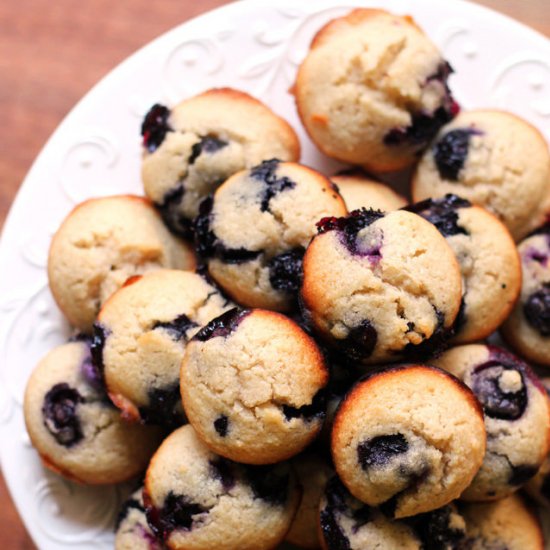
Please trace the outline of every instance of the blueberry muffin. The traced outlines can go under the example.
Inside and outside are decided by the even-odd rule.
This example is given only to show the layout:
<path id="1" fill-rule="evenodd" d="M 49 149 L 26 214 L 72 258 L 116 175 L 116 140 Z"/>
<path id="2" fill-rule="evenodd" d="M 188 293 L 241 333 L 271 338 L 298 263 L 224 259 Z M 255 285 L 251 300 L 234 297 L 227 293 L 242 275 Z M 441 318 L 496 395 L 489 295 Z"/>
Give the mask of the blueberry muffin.
<path id="1" fill-rule="evenodd" d="M 124 503 L 122 509 L 119 514 L 117 520 L 115 540 L 115 550 L 163 550 L 163 545 L 156 537 L 148 524 L 145 511 L 142 494 L 142 487 L 132 494 L 128 500 Z"/>
<path id="2" fill-rule="evenodd" d="M 449 193 L 456 194 L 490 210 L 507 226 L 515 240 L 519 240 L 543 222 L 550 209 L 550 155 L 546 141 L 538 130 L 525 121 L 507 112 L 487 110 L 477 110 L 462 113 L 449 124 L 443 127 L 432 145 L 424 154 L 413 176 L 412 189 L 413 200 L 418 201 L 428 198 L 440 198 Z"/>
<path id="3" fill-rule="evenodd" d="M 463 299 L 460 311 L 454 326 L 454 343 L 466 343 L 480 340 L 489 336 L 507 318 L 519 295 L 521 284 L 521 270 L 519 257 L 514 242 L 505 226 L 494 216 L 484 209 L 473 205 L 465 199 L 450 194 L 440 199 L 428 199 L 405 208 L 420 215 L 435 225 L 453 250 L 459 263 L 463 282 Z"/>
<path id="4" fill-rule="evenodd" d="M 328 381 L 328 372 L 322 355 L 315 343 L 297 324 L 281 314 L 265 310 L 241 310 L 236 308 L 215 319 L 198 332 L 188 344 L 181 368 L 181 391 L 185 413 L 203 441 L 214 451 L 223 456 L 243 463 L 258 464 L 274 463 L 298 454 L 320 431 L 324 415 L 324 402 L 323 389 Z"/>
<path id="5" fill-rule="evenodd" d="M 62 345 L 52 350 L 38 364 L 27 384 L 24 401 L 24 416 L 28 433 L 45 466 L 69 479 L 88 484 L 104 484 L 120 482 L 131 478 L 145 470 L 151 456 L 161 442 L 162 433 L 158 428 L 149 426 L 131 425 L 123 421 L 118 410 L 110 403 L 92 366 L 89 343 L 85 339 Z"/>
<path id="6" fill-rule="evenodd" d="M 171 235 L 150 202 L 142 197 L 126 195 L 91 199 L 80 204 L 67 216 L 54 236 L 50 246 L 48 262 L 48 278 L 51 291 L 60 309 L 72 324 L 82 331 L 89 332 L 102 304 L 116 290 L 130 277 L 160 268 L 193 269 L 195 264 L 194 254 L 188 245 Z"/>
<path id="7" fill-rule="evenodd" d="M 208 259 L 208 271 L 213 278 L 236 302 L 248 307 L 258 307 L 283 311 L 291 309 L 301 281 L 301 265 L 304 252 L 316 230 L 315 225 L 322 217 L 346 215 L 347 211 L 344 202 L 331 182 L 317 171 L 295 163 L 284 163 L 271 159 L 249 170 L 238 173 L 225 182 L 215 193 L 213 200 L 207 200 L 201 206 L 201 214 L 197 221 L 196 235 L 199 253 Z"/>
<path id="8" fill-rule="evenodd" d="M 204 445 L 190 425 L 186 425 L 173 432 L 163 443 L 152 459 L 146 475 L 144 497 L 147 517 L 152 530 L 166 545 L 170 550 L 266 550 L 275 548 L 283 538 L 290 525 L 299 503 L 299 490 L 289 465 L 285 463 L 269 466 L 245 466 L 227 460 L 215 454 Z"/>
<path id="9" fill-rule="evenodd" d="M 487 447 L 482 466 L 471 484 L 461 496 L 467 500 L 489 500 L 503 498 L 519 488 L 535 475 L 548 453 L 550 422 L 550 414 L 547 395 L 542 385 L 527 364 L 503 349 L 482 344 L 453 347 L 432 363 L 461 379 L 470 388 L 483 407 L 487 439 Z"/>
<path id="10" fill-rule="evenodd" d="M 179 389 L 179 370 L 187 342 L 200 328 L 232 306 L 217 290 L 198 274 L 189 271 L 159 270 L 131 280 L 105 303 L 94 326 L 94 362 L 98 370 L 103 373 L 108 393 L 111 399 L 123 412 L 126 418 L 154 424 L 173 426 L 183 423 L 183 417 Z"/>
<path id="11" fill-rule="evenodd" d="M 458 497 L 469 485 L 482 464 L 485 449 L 486 437 L 481 408 L 471 391 L 463 384 L 443 371 L 432 367 L 415 365 L 406 367 L 396 367 L 369 375 L 354 386 L 340 406 L 334 422 L 331 441 L 332 456 L 339 477 L 355 497 L 372 506 L 381 506 L 387 514 L 400 518 L 411 516 L 430 511 L 445 505 Z"/>
<path id="12" fill-rule="evenodd" d="M 509 344 L 520 354 L 529 360 L 550 367 L 550 223 L 546 223 L 519 244 L 518 251 L 520 256 L 523 276 L 520 297 L 511 314 L 501 328 L 501 333 Z"/>
<path id="13" fill-rule="evenodd" d="M 303 282 L 301 297 L 305 313 L 315 328 L 326 341 L 355 361 L 370 364 L 393 361 L 402 356 L 422 356 L 431 354 L 442 346 L 457 316 L 461 301 L 462 290 L 459 266 L 452 250 L 435 227 L 418 215 L 404 211 L 396 211 L 385 214 L 379 211 L 361 209 L 354 211 L 344 218 L 326 218 L 318 224 L 319 232 L 306 251 L 303 264 Z"/>
<path id="14" fill-rule="evenodd" d="M 407 203 L 406 199 L 400 195 L 387 185 L 373 179 L 361 171 L 356 170 L 343 172 L 331 177 L 331 181 L 336 184 L 341 195 L 344 200 L 349 211 L 363 208 L 387 211 L 396 210 L 405 206 Z"/>
<path id="15" fill-rule="evenodd" d="M 526 505 L 522 498 L 517 495 L 512 495 L 506 498 L 490 503 L 470 503 L 459 508 L 466 521 L 468 540 L 470 544 L 469 549 L 474 550 L 544 550 L 544 539 L 541 526 L 536 516 Z"/>
<path id="16" fill-rule="evenodd" d="M 447 505 L 439 509 L 404 520 L 389 519 L 380 509 L 371 507 L 353 497 L 335 475 L 328 483 L 320 503 L 320 529 L 323 550 L 375 550 L 379 549 L 406 550 L 466 550 L 467 546 L 464 518 L 457 512 L 455 505 Z"/>
<path id="17" fill-rule="evenodd" d="M 333 469 L 329 466 L 327 461 L 319 454 L 310 449 L 292 460 L 291 464 L 297 475 L 298 482 L 302 489 L 302 496 L 300 505 L 285 540 L 301 548 L 310 549 L 316 549 L 320 548 L 318 529 L 320 500 L 325 488 L 328 479 L 334 475 Z"/>
<path id="18" fill-rule="evenodd" d="M 266 159 L 277 158 L 288 161 L 298 161 L 300 154 L 300 146 L 295 133 L 289 125 L 258 100 L 243 92 L 227 88 L 212 89 L 185 100 L 171 109 L 159 104 L 154 105 L 146 115 L 142 125 L 143 149 L 142 178 L 146 195 L 155 203 L 167 225 L 174 232 L 185 236 L 189 235 L 201 201 L 211 193 L 232 174 L 255 165 Z"/>
<path id="19" fill-rule="evenodd" d="M 400 17 L 379 9 L 355 9 L 347 15 L 329 22 L 314 37 L 308 54 L 299 68 L 294 93 L 300 118 L 312 140 L 328 156 L 375 171 L 390 171 L 403 168 L 416 162 L 418 153 L 425 148 L 442 125 L 451 120 L 459 108 L 452 98 L 447 83 L 451 68 L 436 47 L 409 16 Z"/>

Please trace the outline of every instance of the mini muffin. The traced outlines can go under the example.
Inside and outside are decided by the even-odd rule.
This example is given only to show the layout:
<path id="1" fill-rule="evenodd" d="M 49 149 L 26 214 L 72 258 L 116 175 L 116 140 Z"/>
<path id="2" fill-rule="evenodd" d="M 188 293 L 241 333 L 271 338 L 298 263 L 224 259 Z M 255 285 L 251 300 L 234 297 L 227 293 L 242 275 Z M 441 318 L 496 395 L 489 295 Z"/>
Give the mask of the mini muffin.
<path id="1" fill-rule="evenodd" d="M 200 203 L 232 174 L 271 158 L 292 161 L 300 160 L 300 147 L 296 134 L 286 122 L 258 100 L 243 92 L 228 88 L 212 89 L 185 100 L 171 109 L 158 104 L 154 105 L 145 117 L 141 130 L 143 138 L 143 153 L 142 178 L 146 195 L 154 202 L 171 231 L 186 236 L 192 232 L 192 222 L 198 213 Z"/>
<path id="2" fill-rule="evenodd" d="M 195 265 L 194 255 L 188 245 L 171 235 L 150 202 L 142 197 L 125 195 L 91 199 L 80 204 L 68 215 L 54 236 L 50 246 L 48 262 L 48 278 L 51 291 L 60 309 L 72 324 L 82 331 L 89 333 L 101 306 L 111 294 L 119 288 L 129 277 L 160 268 L 193 269 Z"/>
<path id="3" fill-rule="evenodd" d="M 162 544 L 156 537 L 148 524 L 146 517 L 142 494 L 142 487 L 131 495 L 129 499 L 125 501 L 117 519 L 115 539 L 115 550 L 163 550 Z"/>
<path id="4" fill-rule="evenodd" d="M 285 539 L 288 542 L 305 549 L 320 549 L 320 544 L 318 531 L 320 499 L 325 490 L 328 479 L 334 475 L 333 469 L 329 466 L 327 461 L 319 454 L 309 450 L 293 459 L 291 464 L 297 474 L 298 482 L 302 489 L 302 496 L 299 508 Z"/>
<path id="5" fill-rule="evenodd" d="M 92 364 L 88 341 L 82 340 L 60 345 L 47 354 L 39 363 L 33 372 L 26 387 L 24 403 L 24 416 L 28 433 L 45 466 L 69 479 L 88 484 L 104 484 L 121 482 L 136 476 L 145 469 L 151 456 L 161 442 L 162 433 L 158 428 L 127 424 L 120 416 L 119 412 L 109 401 L 95 374 Z"/>
<path id="6" fill-rule="evenodd" d="M 428 198 L 440 198 L 449 193 L 456 194 L 490 210 L 507 226 L 515 240 L 519 240 L 543 222 L 550 209 L 550 155 L 546 141 L 538 130 L 525 121 L 508 112 L 487 110 L 477 110 L 462 113 L 449 124 L 442 128 L 430 149 L 425 152 L 413 176 L 412 191 L 413 200 L 418 201 Z"/>
<path id="7" fill-rule="evenodd" d="M 443 371 L 432 367 L 416 365 L 405 367 L 396 367 L 370 375 L 355 385 L 339 407 L 334 423 L 331 441 L 332 456 L 339 477 L 355 497 L 372 506 L 382 506 L 386 513 L 397 518 L 412 516 L 441 507 L 455 499 L 468 487 L 481 465 L 485 451 L 486 436 L 481 408 L 471 391 L 463 384 Z"/>
<path id="8" fill-rule="evenodd" d="M 353 497 L 335 475 L 328 483 L 321 499 L 320 512 L 320 531 L 323 550 L 344 549 L 349 550 L 391 549 L 410 550 L 452 550 L 467 549 L 467 544 L 464 520 L 457 511 L 455 505 L 447 505 L 442 508 L 404 520 L 389 519 L 380 509 L 371 507 Z"/>
<path id="9" fill-rule="evenodd" d="M 540 382 L 527 364 L 501 348 L 480 344 L 454 347 L 432 362 L 463 381 L 472 391 L 483 407 L 487 434 L 487 447 L 482 466 L 471 484 L 461 496 L 467 500 L 491 500 L 506 497 L 534 476 L 542 464 L 549 450 L 550 413 L 546 392 Z"/>
<path id="10" fill-rule="evenodd" d="M 536 516 L 526 505 L 522 498 L 517 495 L 512 495 L 504 499 L 489 503 L 471 503 L 460 506 L 460 511 L 466 520 L 467 534 L 470 544 L 469 549 L 474 550 L 544 550 L 544 539 L 541 526 Z"/>
<path id="11" fill-rule="evenodd" d="M 314 37 L 310 50 L 299 69 L 294 90 L 299 115 L 311 139 L 328 156 L 375 171 L 389 171 L 403 168 L 414 163 L 419 152 L 425 148 L 442 125 L 451 120 L 458 110 L 447 85 L 447 79 L 452 70 L 436 47 L 409 16 L 400 17 L 379 9 L 355 9 L 347 15 L 329 22 Z"/>
<path id="12" fill-rule="evenodd" d="M 418 215 L 403 211 L 386 213 L 364 209 L 351 212 L 346 218 L 329 218 L 319 222 L 319 232 L 308 248 L 304 258 L 303 271 L 302 301 L 306 313 L 315 328 L 328 343 L 342 351 L 355 361 L 367 364 L 394 361 L 403 356 L 428 356 L 442 346 L 459 311 L 462 292 L 460 269 L 452 250 L 435 227 Z"/>
<path id="13" fill-rule="evenodd" d="M 454 326 L 454 343 L 466 343 L 480 340 L 489 336 L 508 316 L 518 298 L 521 286 L 521 272 L 520 261 L 514 242 L 505 226 L 494 216 L 481 207 L 473 206 L 470 202 L 455 195 L 450 194 L 440 199 L 428 199 L 407 207 L 406 210 L 417 213 L 435 225 L 453 250 L 460 265 L 463 283 L 463 300 L 460 311 Z"/>
<path id="14" fill-rule="evenodd" d="M 517 248 L 520 256 L 523 276 L 520 298 L 511 314 L 501 328 L 501 333 L 509 344 L 520 354 L 529 360 L 550 367 L 550 223 L 546 223 L 536 231 L 521 242 Z"/>
<path id="15" fill-rule="evenodd" d="M 271 550 L 282 540 L 290 525 L 299 504 L 300 492 L 288 463 L 283 463 L 272 466 L 246 466 L 229 461 L 215 454 L 204 445 L 190 425 L 186 425 L 173 432 L 163 443 L 152 459 L 146 475 L 144 495 L 147 517 L 152 530 L 170 550 Z"/>
<path id="16" fill-rule="evenodd" d="M 331 181 L 336 184 L 341 195 L 344 200 L 349 211 L 363 208 L 387 211 L 396 210 L 405 206 L 407 203 L 406 199 L 400 195 L 387 185 L 376 181 L 368 177 L 368 175 L 360 171 L 346 171 L 331 177 Z"/>
<path id="17" fill-rule="evenodd" d="M 315 343 L 298 325 L 283 315 L 265 310 L 246 310 L 234 309 L 215 319 L 195 335 L 187 347 L 181 370 L 181 391 L 184 408 L 188 419 L 205 443 L 214 451 L 227 458 L 248 464 L 268 464 L 292 457 L 305 448 L 320 431 L 325 414 L 323 389 L 328 381 L 328 372 L 322 355 Z"/>
<path id="18" fill-rule="evenodd" d="M 110 398 L 128 419 L 169 426 L 175 426 L 184 422 L 179 391 L 179 371 L 187 342 L 200 328 L 232 306 L 217 290 L 198 274 L 189 271 L 159 270 L 131 280 L 105 303 L 94 326 L 94 363 L 103 374 Z"/>
<path id="19" fill-rule="evenodd" d="M 345 204 L 332 183 L 326 177 L 311 169 L 295 163 L 283 163 L 273 159 L 231 177 L 215 194 L 213 200 L 205 201 L 201 207 L 201 214 L 197 221 L 197 234 L 198 252 L 208 259 L 208 271 L 215 281 L 239 304 L 249 307 L 257 307 L 285 311 L 292 308 L 301 282 L 301 268 L 304 251 L 316 231 L 315 225 L 322 217 L 346 215 L 347 211 Z"/>

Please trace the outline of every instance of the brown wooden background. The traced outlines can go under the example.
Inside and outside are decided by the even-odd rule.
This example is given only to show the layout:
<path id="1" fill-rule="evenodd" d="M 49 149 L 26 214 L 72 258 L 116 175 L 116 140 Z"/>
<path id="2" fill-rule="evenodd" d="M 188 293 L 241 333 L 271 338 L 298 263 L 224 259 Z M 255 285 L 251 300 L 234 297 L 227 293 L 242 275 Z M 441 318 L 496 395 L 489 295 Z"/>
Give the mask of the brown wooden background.
<path id="1" fill-rule="evenodd" d="M 91 86 L 133 51 L 175 25 L 218 6 L 225 4 L 228 0 L 80 0 L 1 0 L 0 5 L 0 228 L 19 186 L 35 157 L 48 137 L 68 111 Z M 550 14 L 548 0 L 478 0 L 478 2 L 508 14 L 550 36 Z M 35 548 L 25 531 L 12 504 L 3 481 L 0 476 L 0 547 L 10 550 L 29 550 Z M 9 441 L 2 441 L 1 445 L 8 445 Z"/>

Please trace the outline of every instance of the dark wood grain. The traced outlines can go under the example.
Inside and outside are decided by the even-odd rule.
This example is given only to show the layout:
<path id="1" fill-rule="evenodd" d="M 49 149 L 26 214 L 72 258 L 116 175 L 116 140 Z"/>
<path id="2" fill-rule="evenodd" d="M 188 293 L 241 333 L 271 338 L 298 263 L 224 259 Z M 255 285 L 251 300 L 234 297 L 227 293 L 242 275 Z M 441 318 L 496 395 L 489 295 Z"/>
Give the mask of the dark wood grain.
<path id="1" fill-rule="evenodd" d="M 73 0 L 25 0 L 0 2 L 0 110 L 1 114 L 0 163 L 0 227 L 18 188 L 33 160 L 48 137 L 65 115 L 85 92 L 112 68 L 138 48 L 170 28 L 196 15 L 226 3 L 227 0 L 176 1 L 172 0 L 88 0 L 80 2 Z M 547 0 L 484 0 L 478 2 L 508 14 L 550 36 L 550 12 L 547 8 Z M 2 536 L 1 547 L 13 550 L 28 550 L 34 548 L 12 505 L 4 483 L 0 477 L 0 532 Z"/>

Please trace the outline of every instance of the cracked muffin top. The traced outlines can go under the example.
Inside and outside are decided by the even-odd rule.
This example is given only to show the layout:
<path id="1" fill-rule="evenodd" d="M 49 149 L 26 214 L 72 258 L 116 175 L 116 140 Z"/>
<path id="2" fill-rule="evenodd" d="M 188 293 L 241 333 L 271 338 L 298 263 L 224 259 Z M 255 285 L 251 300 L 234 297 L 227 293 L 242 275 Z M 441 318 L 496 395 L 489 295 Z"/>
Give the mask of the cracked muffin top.
<path id="1" fill-rule="evenodd" d="M 160 270 L 130 280 L 108 300 L 101 310 L 94 327 L 93 360 L 98 370 L 103 374 L 109 396 L 128 418 L 149 423 L 173 426 L 181 424 L 184 420 L 179 390 L 179 375 L 181 362 L 188 340 L 204 325 L 232 306 L 220 292 L 199 275 L 190 271 Z"/>
<path id="2" fill-rule="evenodd" d="M 447 85 L 447 79 L 452 70 L 436 47 L 410 17 L 402 17 L 377 9 L 355 9 L 345 16 L 331 21 L 320 30 L 313 39 L 310 50 L 299 69 L 294 90 L 299 115 L 311 139 L 326 154 L 339 160 L 362 166 L 375 172 L 398 170 L 414 163 L 418 153 L 426 147 L 442 125 L 451 120 L 458 110 Z"/>
<path id="3" fill-rule="evenodd" d="M 432 224 L 415 214 L 404 211 L 384 212 L 363 209 L 354 211 L 344 218 L 326 218 L 319 223 L 319 232 L 306 251 L 303 264 L 303 285 L 301 290 L 304 312 L 327 343 L 340 350 L 355 362 L 370 364 L 395 361 L 404 356 L 428 356 L 442 347 L 459 311 L 462 292 L 460 269 L 454 254 L 444 238 Z"/>
<path id="4" fill-rule="evenodd" d="M 295 307 L 297 293 L 301 283 L 302 258 L 305 250 L 316 231 L 315 225 L 322 217 L 346 215 L 347 210 L 343 200 L 330 180 L 313 169 L 294 163 L 281 162 L 273 159 L 233 176 L 218 189 L 213 198 L 201 205 L 201 214 L 197 220 L 196 235 L 198 253 L 207 258 L 208 270 L 213 279 L 238 303 L 247 307 L 256 307 L 285 311 Z"/>
<path id="5" fill-rule="evenodd" d="M 151 456 L 160 443 L 163 432 L 157 427 L 129 424 L 122 419 L 119 411 L 110 402 L 92 365 L 89 341 L 81 340 L 56 347 L 41 360 L 32 374 L 27 385 L 24 401 L 24 411 L 26 427 L 33 445 L 39 453 L 44 464 L 51 469 L 67 478 L 87 484 L 117 483 L 132 478 L 145 470 Z"/>
<path id="6" fill-rule="evenodd" d="M 59 307 L 72 324 L 84 332 L 91 332 L 92 325 L 102 305 L 129 277 L 162 268 L 177 269 L 193 269 L 195 265 L 194 255 L 189 245 L 173 236 L 166 228 L 149 200 L 139 196 L 122 195 L 88 200 L 75 207 L 65 219 L 54 236 L 50 246 L 48 262 L 48 278 L 51 291 Z"/>
<path id="7" fill-rule="evenodd" d="M 273 463 L 296 455 L 310 443 L 320 431 L 325 414 L 324 389 L 328 381 L 328 371 L 322 354 L 313 340 L 294 322 L 281 314 L 265 310 L 244 310 L 234 309 L 215 319 L 195 335 L 187 347 L 181 370 L 181 389 L 184 408 L 189 421 L 206 444 L 220 455 L 243 463 L 258 464 Z"/>
<path id="8" fill-rule="evenodd" d="M 199 438 L 190 424 L 173 432 L 163 443 L 152 459 L 146 474 L 144 496 L 147 517 L 152 530 L 170 550 L 209 550 L 217 548 L 228 550 L 269 550 L 277 547 L 287 532 L 299 503 L 300 493 L 295 478 L 288 463 L 265 466 L 254 466 L 238 464 L 215 454 Z"/>
<path id="9" fill-rule="evenodd" d="M 189 237 L 192 233 L 193 220 L 198 213 L 200 203 L 231 175 L 271 158 L 279 158 L 286 161 L 298 161 L 300 156 L 300 146 L 294 130 L 267 106 L 246 93 L 228 88 L 210 89 L 183 101 L 171 109 L 161 105 L 154 105 L 145 117 L 142 125 L 143 147 L 142 178 L 146 195 L 155 203 L 168 227 L 177 234 Z"/>

